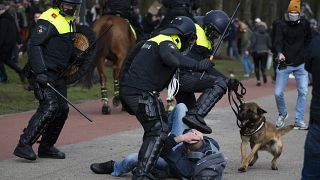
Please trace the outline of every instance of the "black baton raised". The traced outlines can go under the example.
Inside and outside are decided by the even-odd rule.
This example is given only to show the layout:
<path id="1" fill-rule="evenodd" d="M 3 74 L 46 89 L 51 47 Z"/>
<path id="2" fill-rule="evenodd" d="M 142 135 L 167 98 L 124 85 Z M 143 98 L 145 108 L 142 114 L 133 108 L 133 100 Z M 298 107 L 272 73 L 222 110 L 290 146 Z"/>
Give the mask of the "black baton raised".
<path id="1" fill-rule="evenodd" d="M 88 120 L 88 121 L 93 122 L 89 117 L 80 110 L 71 102 L 58 91 L 49 83 L 47 83 L 47 86 L 51 88 L 56 93 L 61 97 L 76 110 L 84 117 Z"/>
<path id="2" fill-rule="evenodd" d="M 217 51 L 219 48 L 225 35 L 229 28 L 229 27 L 233 20 L 236 14 L 241 3 L 241 0 L 238 0 L 237 6 L 236 7 L 228 23 L 226 28 L 225 28 L 223 33 L 221 34 L 223 35 L 220 35 L 216 46 L 215 46 L 214 50 L 212 54 L 212 56 L 216 56 L 214 55 L 218 52 Z M 204 71 L 201 76 L 200 79 L 200 81 L 203 77 L 205 73 L 205 71 Z"/>

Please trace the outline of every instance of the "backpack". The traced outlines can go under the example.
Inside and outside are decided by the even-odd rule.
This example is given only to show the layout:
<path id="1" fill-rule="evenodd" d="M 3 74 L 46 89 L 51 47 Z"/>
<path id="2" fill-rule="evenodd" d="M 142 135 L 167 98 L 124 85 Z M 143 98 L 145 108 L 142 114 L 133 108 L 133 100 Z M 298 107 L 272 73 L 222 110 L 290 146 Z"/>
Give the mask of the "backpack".
<path id="1" fill-rule="evenodd" d="M 196 180 L 221 180 L 223 175 L 223 172 L 226 166 L 226 161 L 223 155 L 219 150 L 219 146 L 217 142 L 213 139 L 208 137 L 204 137 L 204 140 L 209 147 L 210 148 L 206 148 L 206 151 L 198 152 L 191 152 L 188 154 L 188 158 L 192 158 L 193 159 L 198 157 L 199 159 L 195 165 L 194 171 L 193 175 L 191 179 Z"/>

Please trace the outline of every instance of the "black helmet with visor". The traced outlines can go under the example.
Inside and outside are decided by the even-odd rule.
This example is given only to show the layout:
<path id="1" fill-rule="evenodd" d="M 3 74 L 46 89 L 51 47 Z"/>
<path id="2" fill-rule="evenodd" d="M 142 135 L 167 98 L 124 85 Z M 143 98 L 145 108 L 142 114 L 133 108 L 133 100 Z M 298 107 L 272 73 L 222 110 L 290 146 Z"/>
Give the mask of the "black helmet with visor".
<path id="1" fill-rule="evenodd" d="M 60 12 L 63 16 L 67 16 L 76 19 L 79 15 L 80 9 L 82 1 L 83 0 L 57 0 L 53 3 L 54 7 L 55 7 L 59 8 Z"/>
<path id="2" fill-rule="evenodd" d="M 194 44 L 197 38 L 196 34 L 196 30 L 194 22 L 188 17 L 184 16 L 179 16 L 177 17 L 171 21 L 167 28 L 159 32 L 162 34 L 169 35 L 177 35 L 180 37 L 181 41 L 181 49 L 179 50 L 183 51 Z"/>

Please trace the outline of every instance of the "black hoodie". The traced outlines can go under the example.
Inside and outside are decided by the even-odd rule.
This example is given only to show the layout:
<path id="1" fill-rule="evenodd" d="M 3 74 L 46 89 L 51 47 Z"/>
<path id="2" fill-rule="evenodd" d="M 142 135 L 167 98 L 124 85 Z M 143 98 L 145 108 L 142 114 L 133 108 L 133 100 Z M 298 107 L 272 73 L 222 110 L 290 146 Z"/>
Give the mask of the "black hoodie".
<path id="1" fill-rule="evenodd" d="M 311 40 L 311 30 L 309 24 L 307 20 L 303 18 L 301 18 L 299 23 L 292 23 L 288 21 L 287 21 L 283 18 L 277 25 L 274 40 L 275 53 L 277 54 L 279 53 L 283 53 L 286 58 L 286 63 L 291 65 L 292 66 L 298 66 L 306 62 L 307 56 L 307 48 Z"/>
<path id="2" fill-rule="evenodd" d="M 9 11 L 5 11 L 1 16 L 0 14 L 0 48 L 7 46 L 8 47 L 13 47 L 18 41 L 19 43 L 19 34 L 15 23 L 15 19 L 7 12 Z"/>

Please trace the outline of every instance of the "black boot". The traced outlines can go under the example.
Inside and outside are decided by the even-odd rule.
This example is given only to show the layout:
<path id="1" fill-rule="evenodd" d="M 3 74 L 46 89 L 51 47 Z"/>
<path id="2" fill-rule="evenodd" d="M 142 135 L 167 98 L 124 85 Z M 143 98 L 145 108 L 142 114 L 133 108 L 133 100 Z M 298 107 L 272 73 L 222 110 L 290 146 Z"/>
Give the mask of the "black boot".
<path id="1" fill-rule="evenodd" d="M 198 130 L 203 133 L 208 134 L 212 133 L 212 129 L 211 128 L 207 126 L 206 121 L 205 123 L 204 118 L 210 111 L 214 106 L 223 96 L 226 92 L 227 88 L 227 80 L 222 80 L 212 87 L 213 88 L 206 89 L 198 99 L 194 108 L 188 111 L 186 115 L 183 119 L 183 122 L 191 128 L 197 129 Z"/>
<path id="2" fill-rule="evenodd" d="M 91 164 L 90 168 L 94 173 L 99 174 L 111 174 L 114 170 L 114 165 L 115 161 L 111 160 L 109 161 L 108 161 L 104 163 L 95 163 Z"/>
<path id="3" fill-rule="evenodd" d="M 62 152 L 55 147 L 53 146 L 48 146 L 40 144 L 39 148 L 38 149 L 38 156 L 39 158 L 43 158 L 60 159 L 65 159 L 65 153 Z"/>
<path id="4" fill-rule="evenodd" d="M 132 180 L 152 180 L 156 179 L 151 173 L 151 171 L 155 164 L 158 159 L 161 152 L 164 141 L 167 136 L 166 133 L 162 133 L 157 137 L 151 136 L 144 138 L 143 144 L 142 145 L 140 149 L 138 158 L 139 160 L 137 168 L 133 171 L 133 175 Z"/>
<path id="5" fill-rule="evenodd" d="M 63 159 L 65 159 L 65 153 L 64 153 L 57 149 L 54 145 L 56 143 L 59 136 L 67 118 L 68 110 L 68 108 L 65 108 L 65 110 L 60 112 L 59 116 L 54 119 L 54 121 L 50 122 L 46 128 L 42 136 L 38 150 L 38 157 L 41 158 Z M 62 106 L 60 105 L 60 107 L 64 107 Z"/>
<path id="6" fill-rule="evenodd" d="M 20 137 L 19 142 L 15 149 L 13 154 L 21 158 L 23 158 L 29 160 L 36 160 L 36 155 L 32 148 L 32 146 L 40 136 L 43 129 L 46 125 L 45 121 L 38 117 L 42 117 L 40 113 L 37 112 L 31 119 L 28 124 L 27 129 L 26 127 L 23 131 L 23 133 Z"/>
<path id="7" fill-rule="evenodd" d="M 197 112 L 190 110 L 192 111 L 188 111 L 185 117 L 183 117 L 183 122 L 188 126 L 191 128 L 197 129 L 199 131 L 206 134 L 210 134 L 212 133 L 212 129 L 208 126 L 204 120 L 204 117 L 202 117 L 196 113 Z"/>
<path id="8" fill-rule="evenodd" d="M 19 156 L 17 157 L 23 158 L 29 160 L 36 160 L 36 155 L 32 148 L 32 146 L 28 144 L 24 144 L 19 142 L 14 151 L 14 155 Z"/>

